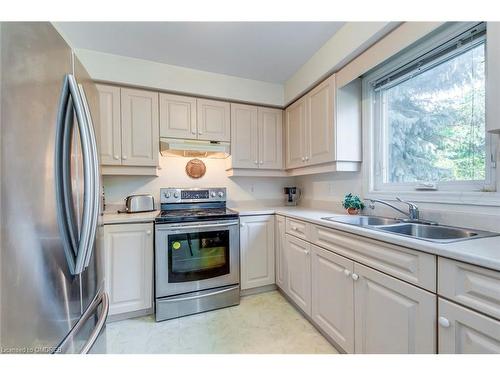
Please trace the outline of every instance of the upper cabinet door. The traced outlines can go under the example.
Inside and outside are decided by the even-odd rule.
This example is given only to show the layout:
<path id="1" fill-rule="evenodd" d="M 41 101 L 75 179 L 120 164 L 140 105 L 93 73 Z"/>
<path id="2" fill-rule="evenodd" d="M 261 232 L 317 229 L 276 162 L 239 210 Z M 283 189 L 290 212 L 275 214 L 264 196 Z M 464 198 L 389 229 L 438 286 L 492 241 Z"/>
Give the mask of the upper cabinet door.
<path id="1" fill-rule="evenodd" d="M 266 169 L 280 169 L 283 167 L 282 134 L 283 123 L 282 116 L 283 111 L 278 109 L 264 108 L 258 108 L 259 124 L 259 167 Z"/>
<path id="2" fill-rule="evenodd" d="M 159 96 L 160 106 L 160 137 L 190 139 L 197 139 L 196 110 L 196 98 L 161 93 Z"/>
<path id="3" fill-rule="evenodd" d="M 258 137 L 258 111 L 257 107 L 253 106 L 237 104 L 231 104 L 231 155 L 233 168 L 258 168 L 259 164 Z"/>
<path id="4" fill-rule="evenodd" d="M 230 142 L 230 103 L 226 102 L 203 99 L 197 99 L 198 139 L 202 140 Z"/>
<path id="5" fill-rule="evenodd" d="M 286 109 L 285 115 L 286 117 L 285 125 L 286 139 L 286 169 L 301 167 L 305 165 L 305 153 L 304 146 L 306 111 L 306 105 L 305 98 L 301 98 Z"/>
<path id="6" fill-rule="evenodd" d="M 122 164 L 136 166 L 154 166 L 158 165 L 159 144 L 159 128 L 158 93 L 149 91 L 132 89 L 121 89 L 121 96 L 122 128 Z"/>
<path id="7" fill-rule="evenodd" d="M 366 354 L 436 354 L 436 296 L 426 291 L 362 265 L 355 263 L 354 267 L 355 323 L 355 352 Z"/>
<path id="8" fill-rule="evenodd" d="M 121 130 L 120 107 L 120 88 L 118 87 L 98 84 L 100 85 L 96 85 L 99 96 L 100 117 L 99 121 L 100 131 L 100 159 L 102 165 L 121 165 L 121 158 L 122 154 L 121 149 Z"/>
<path id="9" fill-rule="evenodd" d="M 307 164 L 317 164 L 334 161 L 334 138 L 333 140 L 334 128 L 335 76 L 331 76 L 312 90 L 306 97 L 307 107 L 306 134 L 306 160 Z"/>

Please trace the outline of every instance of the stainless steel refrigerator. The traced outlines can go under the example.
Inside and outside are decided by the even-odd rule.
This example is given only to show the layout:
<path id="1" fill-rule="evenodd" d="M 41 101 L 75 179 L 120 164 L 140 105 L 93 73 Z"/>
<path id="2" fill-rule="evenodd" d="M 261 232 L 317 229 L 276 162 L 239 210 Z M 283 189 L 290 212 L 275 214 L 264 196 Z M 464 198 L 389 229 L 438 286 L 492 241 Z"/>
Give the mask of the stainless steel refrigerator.
<path id="1" fill-rule="evenodd" d="M 108 298 L 103 289 L 100 265 L 101 201 L 100 178 L 95 125 L 99 118 L 97 90 L 83 67 L 65 41 L 50 23 L 5 23 L 0 23 L 0 176 L 1 180 L 0 189 L 0 352 L 5 353 L 82 353 L 105 350 L 103 337 L 108 308 Z"/>

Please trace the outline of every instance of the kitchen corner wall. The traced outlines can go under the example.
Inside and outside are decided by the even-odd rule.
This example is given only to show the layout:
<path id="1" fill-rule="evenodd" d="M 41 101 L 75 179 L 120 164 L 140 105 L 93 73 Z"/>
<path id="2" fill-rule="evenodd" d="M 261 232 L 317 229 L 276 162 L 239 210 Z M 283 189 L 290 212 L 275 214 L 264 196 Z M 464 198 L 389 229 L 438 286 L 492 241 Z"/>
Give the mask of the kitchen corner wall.
<path id="1" fill-rule="evenodd" d="M 159 195 L 161 187 L 227 187 L 228 204 L 257 201 L 262 204 L 276 204 L 283 201 L 283 187 L 289 185 L 294 186 L 295 178 L 234 177 L 228 178 L 225 168 L 227 162 L 223 159 L 210 159 L 200 158 L 206 164 L 207 170 L 205 176 L 199 179 L 193 179 L 187 176 L 185 169 L 186 163 L 192 158 L 174 157 L 160 157 L 160 165 L 159 176 L 104 176 L 103 180 L 107 210 L 112 210 L 118 205 L 123 206 L 123 201 L 125 197 L 132 194 L 145 193 L 152 194 L 155 198 L 155 204 L 159 206 Z"/>

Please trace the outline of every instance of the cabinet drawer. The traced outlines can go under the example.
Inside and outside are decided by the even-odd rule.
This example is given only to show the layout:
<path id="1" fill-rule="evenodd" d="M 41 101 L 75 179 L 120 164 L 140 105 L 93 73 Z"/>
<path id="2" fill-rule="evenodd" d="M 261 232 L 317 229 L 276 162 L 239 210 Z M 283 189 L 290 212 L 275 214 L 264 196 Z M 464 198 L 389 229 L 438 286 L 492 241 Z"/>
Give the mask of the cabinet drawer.
<path id="1" fill-rule="evenodd" d="M 305 222 L 289 218 L 286 218 L 286 233 L 291 234 L 297 237 L 305 240 L 309 240 L 310 226 L 310 224 Z"/>
<path id="2" fill-rule="evenodd" d="M 460 262 L 440 257 L 438 261 L 438 294 L 469 307 L 476 309 L 495 318 L 500 319 L 500 272 L 490 270 Z"/>
<path id="3" fill-rule="evenodd" d="M 436 291 L 436 257 L 432 255 L 402 247 L 354 235 L 329 228 L 316 225 L 312 225 L 310 229 L 310 239 L 313 244 L 322 247 L 379 270 L 383 272 L 431 291 Z"/>

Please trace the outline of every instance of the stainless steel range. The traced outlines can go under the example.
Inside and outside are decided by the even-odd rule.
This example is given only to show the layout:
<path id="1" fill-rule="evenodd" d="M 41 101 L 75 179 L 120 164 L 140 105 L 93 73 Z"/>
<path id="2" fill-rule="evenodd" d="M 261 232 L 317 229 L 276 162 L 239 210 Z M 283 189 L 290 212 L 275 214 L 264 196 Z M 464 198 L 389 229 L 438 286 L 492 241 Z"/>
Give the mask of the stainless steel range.
<path id="1" fill-rule="evenodd" d="M 238 304 L 240 299 L 239 246 L 239 215 L 226 207 L 226 188 L 189 189 L 165 188 L 161 191 L 161 212 L 155 221 L 155 278 L 156 320 L 159 321 Z"/>

